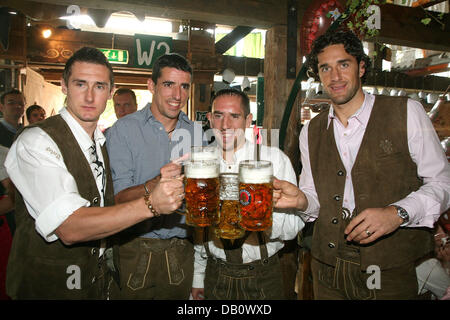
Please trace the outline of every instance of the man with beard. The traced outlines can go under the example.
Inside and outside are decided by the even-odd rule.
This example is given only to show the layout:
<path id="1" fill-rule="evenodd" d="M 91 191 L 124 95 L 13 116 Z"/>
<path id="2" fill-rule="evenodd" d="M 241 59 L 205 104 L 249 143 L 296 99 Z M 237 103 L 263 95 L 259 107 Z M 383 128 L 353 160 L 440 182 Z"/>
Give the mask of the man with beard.
<path id="1" fill-rule="evenodd" d="M 303 167 L 299 184 L 300 188 L 283 181 L 274 181 L 276 207 L 296 207 L 315 223 L 311 249 L 314 295 L 316 299 L 414 299 L 418 293 L 415 265 L 433 250 L 432 228 L 441 213 L 450 207 L 450 168 L 434 129 L 421 104 L 405 97 L 389 97 L 369 95 L 361 87 L 371 60 L 364 53 L 361 41 L 351 32 L 340 31 L 320 36 L 315 42 L 307 62 L 310 69 L 320 80 L 332 103 L 331 107 L 317 116 L 304 127 L 300 135 L 300 146 Z"/>

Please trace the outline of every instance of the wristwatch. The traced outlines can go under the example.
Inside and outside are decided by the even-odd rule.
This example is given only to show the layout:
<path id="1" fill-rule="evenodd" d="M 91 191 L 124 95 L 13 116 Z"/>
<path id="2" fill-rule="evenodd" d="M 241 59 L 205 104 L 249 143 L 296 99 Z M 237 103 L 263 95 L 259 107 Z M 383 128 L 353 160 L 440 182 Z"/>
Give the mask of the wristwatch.
<path id="1" fill-rule="evenodd" d="M 402 226 L 409 222 L 409 215 L 407 211 L 403 208 L 399 206 L 395 205 L 392 205 L 396 208 L 397 212 L 397 215 L 404 220 L 403 221 Z"/>

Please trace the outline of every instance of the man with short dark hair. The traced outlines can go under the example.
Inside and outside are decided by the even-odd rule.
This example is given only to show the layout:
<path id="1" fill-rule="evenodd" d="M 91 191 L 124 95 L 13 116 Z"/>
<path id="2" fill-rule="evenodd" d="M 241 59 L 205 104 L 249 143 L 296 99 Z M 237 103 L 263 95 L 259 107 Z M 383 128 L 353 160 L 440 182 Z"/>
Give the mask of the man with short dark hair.
<path id="1" fill-rule="evenodd" d="M 133 90 L 126 88 L 120 88 L 115 91 L 113 96 L 114 108 L 117 119 L 119 119 L 131 113 L 137 112 L 137 103 L 136 96 Z"/>
<path id="2" fill-rule="evenodd" d="M 112 280 L 109 275 L 109 270 L 117 281 L 118 274 L 108 237 L 134 224 L 172 211 L 180 206 L 184 187 L 181 180 L 161 178 L 151 192 L 133 201 L 113 206 L 114 200 L 108 155 L 104 146 L 105 138 L 96 125 L 111 96 L 114 85 L 113 70 L 103 53 L 94 48 L 85 47 L 77 51 L 67 62 L 61 84 L 63 93 L 67 96 L 66 107 L 61 110 L 60 114 L 26 127 L 13 144 L 5 162 L 8 174 L 19 192 L 16 203 L 17 225 L 7 269 L 7 293 L 14 299 L 107 299 Z"/>
<path id="3" fill-rule="evenodd" d="M 26 115 L 28 123 L 31 124 L 44 120 L 46 117 L 46 112 L 44 108 L 36 104 L 29 106 L 26 110 Z"/>
<path id="4" fill-rule="evenodd" d="M 321 35 L 314 43 L 307 64 L 320 80 L 332 103 L 331 108 L 320 113 L 303 128 L 300 135 L 300 148 L 303 166 L 299 184 L 300 189 L 284 181 L 274 181 L 276 207 L 294 207 L 304 212 L 309 221 L 315 221 L 311 252 L 314 295 L 315 299 L 415 299 L 418 293 L 415 265 L 433 250 L 432 228 L 441 213 L 450 207 L 450 168 L 433 126 L 420 103 L 405 97 L 374 96 L 363 91 L 362 80 L 370 67 L 370 60 L 366 55 L 361 41 L 351 31 L 338 31 Z"/>
<path id="5" fill-rule="evenodd" d="M 23 116 L 25 104 L 25 100 L 24 96 L 22 92 L 16 89 L 13 89 L 2 94 L 0 98 L 0 110 L 4 116 L 0 120 L 0 144 L 8 148 L 13 144 L 14 137 L 17 132 L 22 126 L 20 120 Z"/>
<path id="6" fill-rule="evenodd" d="M 186 105 L 189 95 L 192 78 L 192 68 L 184 57 L 177 54 L 167 54 L 158 58 L 153 65 L 152 78 L 148 80 L 148 88 L 153 96 L 152 101 L 142 109 L 118 120 L 107 132 L 107 146 L 111 161 L 112 174 L 114 185 L 115 199 L 117 203 L 141 197 L 149 190 L 151 191 L 162 176 L 180 177 L 182 168 L 173 161 L 189 152 L 195 138 L 193 123 L 182 110 Z M 112 294 L 112 298 L 127 299 L 188 299 L 192 283 L 193 267 L 193 246 L 190 240 L 191 230 L 185 223 L 185 216 L 177 214 L 171 214 L 139 225 L 124 231 L 118 237 L 121 244 L 119 248 L 121 277 L 121 289 Z M 196 144 L 201 145 L 202 135 L 201 125 L 199 128 Z"/>
<path id="7" fill-rule="evenodd" d="M 295 238 L 304 225 L 302 219 L 291 210 L 274 210 L 272 217 L 273 223 L 270 229 L 262 232 L 248 232 L 241 238 L 234 240 L 233 245 L 215 236 L 211 232 L 207 240 L 195 245 L 195 265 L 192 293 L 193 299 L 225 299 L 229 300 L 246 299 L 256 300 L 271 299 L 286 299 L 283 281 L 283 273 L 279 258 L 278 253 L 284 246 L 284 240 L 290 240 Z M 245 138 L 245 130 L 252 124 L 252 117 L 249 99 L 246 93 L 232 89 L 224 89 L 217 92 L 212 101 L 211 111 L 207 116 L 216 139 L 214 143 L 220 151 L 220 173 L 232 173 L 237 174 L 239 170 L 239 162 L 247 160 L 256 160 L 255 153 L 256 145 Z M 273 176 L 295 183 L 297 182 L 294 170 L 288 157 L 279 148 L 260 145 L 260 159 L 272 162 Z"/>

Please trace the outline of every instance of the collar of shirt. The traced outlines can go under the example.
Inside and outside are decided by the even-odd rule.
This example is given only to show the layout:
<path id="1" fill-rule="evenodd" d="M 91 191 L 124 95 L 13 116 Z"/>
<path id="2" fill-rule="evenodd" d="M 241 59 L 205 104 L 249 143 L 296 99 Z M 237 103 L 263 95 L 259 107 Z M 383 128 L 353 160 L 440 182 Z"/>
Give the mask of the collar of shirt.
<path id="1" fill-rule="evenodd" d="M 16 132 L 17 134 L 17 130 L 21 128 L 22 126 L 21 124 L 17 129 L 9 123 L 3 118 L 1 119 L 0 120 L 0 121 L 5 127 L 7 129 L 11 132 L 15 134 Z"/>
<path id="2" fill-rule="evenodd" d="M 64 107 L 60 112 L 61 117 L 65 120 L 72 132 L 75 138 L 79 144 L 82 150 L 87 153 L 93 142 L 91 138 L 87 133 L 81 126 L 73 117 L 67 110 L 68 109 Z M 104 135 L 97 126 L 94 132 L 94 140 L 97 145 L 103 146 L 106 140 Z"/>
<path id="3" fill-rule="evenodd" d="M 369 120 L 372 108 L 375 100 L 375 96 L 371 94 L 365 92 L 364 95 L 365 96 L 364 101 L 362 105 L 349 119 L 350 122 L 352 118 L 358 121 L 362 126 L 366 127 Z M 327 130 L 329 127 L 330 123 L 332 120 L 336 120 L 340 122 L 338 118 L 335 116 L 334 111 L 333 105 L 332 104 L 329 108 Z"/>
<path id="4" fill-rule="evenodd" d="M 246 140 L 243 146 L 236 151 L 233 156 L 233 159 L 231 163 L 227 163 L 222 157 L 220 160 L 220 171 L 223 172 L 233 172 L 237 173 L 239 170 L 239 162 L 245 160 L 249 160 L 254 159 L 254 149 L 255 145 L 248 140 L 246 138 Z"/>
<path id="5" fill-rule="evenodd" d="M 151 121 L 160 123 L 160 121 L 156 119 L 152 113 L 151 108 L 151 103 L 147 103 L 147 105 L 143 108 L 144 114 L 144 121 L 147 122 Z M 187 124 L 190 124 L 190 121 L 186 114 L 182 111 L 181 110 L 178 116 L 178 120 L 181 120 Z M 176 127 L 177 128 L 179 128 L 181 124 L 180 125 L 180 121 L 178 121 Z"/>

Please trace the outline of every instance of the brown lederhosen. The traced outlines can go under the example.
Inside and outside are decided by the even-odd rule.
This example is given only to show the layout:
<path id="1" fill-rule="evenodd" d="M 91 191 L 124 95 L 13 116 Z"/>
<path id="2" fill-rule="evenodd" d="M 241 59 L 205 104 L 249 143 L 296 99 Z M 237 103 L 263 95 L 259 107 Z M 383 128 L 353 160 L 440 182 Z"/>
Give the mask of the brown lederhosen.
<path id="1" fill-rule="evenodd" d="M 224 249 L 226 256 L 226 261 L 212 256 L 209 247 L 208 241 L 204 242 L 205 249 L 208 257 L 204 285 L 205 299 L 216 300 L 245 300 L 284 299 L 282 272 L 278 256 L 279 255 L 275 254 L 269 258 L 266 245 L 263 240 L 262 233 L 259 231 L 258 236 L 261 259 L 248 263 L 243 263 L 242 258 L 242 245 L 234 249 Z"/>
<path id="2" fill-rule="evenodd" d="M 112 300 L 133 300 L 140 299 L 171 300 L 188 300 L 192 286 L 193 270 L 193 246 L 190 240 L 186 239 L 173 238 L 169 239 L 155 239 L 149 238 L 137 237 L 129 241 L 120 245 L 120 278 L 121 288 L 119 288 L 113 283 L 110 291 Z"/>

